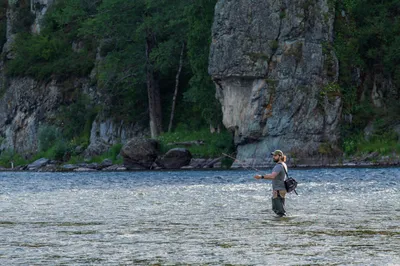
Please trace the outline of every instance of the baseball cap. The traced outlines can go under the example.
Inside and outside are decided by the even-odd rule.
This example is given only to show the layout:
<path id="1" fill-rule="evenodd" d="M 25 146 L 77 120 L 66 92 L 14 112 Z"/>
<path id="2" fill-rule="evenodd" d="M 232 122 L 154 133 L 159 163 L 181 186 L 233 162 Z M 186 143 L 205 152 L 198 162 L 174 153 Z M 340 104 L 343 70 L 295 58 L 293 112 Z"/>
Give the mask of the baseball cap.
<path id="1" fill-rule="evenodd" d="M 280 150 L 276 150 L 273 152 L 271 152 L 271 155 L 278 155 L 283 156 L 284 155 L 282 151 Z"/>

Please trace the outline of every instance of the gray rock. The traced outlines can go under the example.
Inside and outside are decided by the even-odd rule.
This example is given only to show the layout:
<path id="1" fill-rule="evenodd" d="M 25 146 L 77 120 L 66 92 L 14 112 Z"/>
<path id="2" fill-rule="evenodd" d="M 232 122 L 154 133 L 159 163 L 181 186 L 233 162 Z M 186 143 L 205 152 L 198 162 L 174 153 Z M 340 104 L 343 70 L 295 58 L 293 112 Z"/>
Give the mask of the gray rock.
<path id="1" fill-rule="evenodd" d="M 99 164 L 97 163 L 89 163 L 91 164 L 86 164 L 86 166 L 84 166 L 85 168 L 96 169 L 96 170 L 100 168 L 101 168 Z"/>
<path id="2" fill-rule="evenodd" d="M 91 158 L 91 157 L 100 155 L 108 151 L 111 146 L 110 144 L 105 143 L 101 141 L 94 141 L 96 142 L 91 142 L 87 149 L 84 152 L 84 157 L 87 158 Z"/>
<path id="3" fill-rule="evenodd" d="M 126 144 L 122 148 L 120 153 L 123 158 L 124 166 L 128 169 L 149 169 L 157 158 L 159 151 L 159 145 L 158 141 L 153 139 L 137 138 L 133 138 Z"/>
<path id="4" fill-rule="evenodd" d="M 75 149 L 75 153 L 78 155 L 81 154 L 84 150 L 85 149 L 81 146 L 77 146 Z"/>
<path id="5" fill-rule="evenodd" d="M 213 168 L 221 168 L 222 166 L 222 165 L 221 161 L 216 162 L 213 166 Z"/>
<path id="6" fill-rule="evenodd" d="M 207 159 L 199 158 L 192 158 L 190 163 L 188 167 L 195 168 L 203 168 L 203 167 L 206 163 L 208 161 Z"/>
<path id="7" fill-rule="evenodd" d="M 108 118 L 100 119 L 102 118 L 98 117 L 93 121 L 90 136 L 90 144 L 85 152 L 85 156 L 87 157 L 99 155 L 103 153 L 108 151 L 111 146 L 118 143 L 122 143 L 126 144 L 130 139 L 138 137 L 143 138 L 149 131 L 138 123 L 134 123 L 128 124 L 123 121 L 117 122 L 112 119 Z"/>
<path id="8" fill-rule="evenodd" d="M 33 171 L 37 170 L 42 167 L 48 164 L 50 160 L 46 158 L 42 158 L 40 159 L 39 159 L 28 165 L 27 168 L 29 171 Z"/>
<path id="9" fill-rule="evenodd" d="M 108 167 L 101 169 L 104 171 L 126 171 L 127 169 L 127 168 L 121 165 L 112 165 Z"/>
<path id="10" fill-rule="evenodd" d="M 237 145 L 237 158 L 255 167 L 268 167 L 274 164 L 267 154 L 276 149 L 281 149 L 292 158 L 291 162 L 299 164 L 322 163 L 335 159 L 340 151 L 338 144 L 340 135 L 339 124 L 342 108 L 342 102 L 339 94 L 325 93 L 326 89 L 338 80 L 338 61 L 332 48 L 334 12 L 329 6 L 328 0 L 318 1 L 295 0 L 290 2 L 281 0 L 273 1 L 256 0 L 254 1 L 240 0 L 235 1 L 219 0 L 216 6 L 209 63 L 209 72 L 215 82 L 217 90 L 216 94 L 222 106 L 224 126 L 233 132 L 235 145 Z M 330 146 L 325 155 L 320 153 L 321 147 Z"/>
<path id="11" fill-rule="evenodd" d="M 78 168 L 79 166 L 72 164 L 66 164 L 62 166 L 62 169 L 68 170 L 72 170 Z"/>
<path id="12" fill-rule="evenodd" d="M 188 166 L 183 166 L 180 168 L 184 170 L 185 169 L 189 170 L 193 169 L 197 169 L 191 165 L 186 165 Z"/>
<path id="13" fill-rule="evenodd" d="M 220 168 L 221 163 L 220 165 L 220 163 L 222 159 L 222 157 L 217 157 L 219 158 L 210 159 L 204 167 L 205 168 L 216 168 L 217 166 L 218 163 Z"/>
<path id="14" fill-rule="evenodd" d="M 161 167 L 167 169 L 178 169 L 189 164 L 192 158 L 192 156 L 189 150 L 182 148 L 175 148 L 170 150 L 166 153 L 166 154 L 156 160 L 156 164 Z"/>
<path id="15" fill-rule="evenodd" d="M 53 164 L 50 164 L 46 165 L 42 167 L 41 166 L 38 170 L 38 172 L 56 172 L 58 169 L 57 165 Z"/>
<path id="16" fill-rule="evenodd" d="M 30 78 L 10 78 L 8 87 L 4 89 L 5 93 L 0 99 L 0 133 L 4 136 L 4 140 L 1 144 L 0 150 L 11 149 L 18 153 L 23 154 L 30 155 L 38 149 L 38 130 L 42 121 L 58 109 L 61 99 L 61 91 L 55 81 L 47 84 L 41 84 Z"/>
<path id="17" fill-rule="evenodd" d="M 98 170 L 91 168 L 79 167 L 75 169 L 72 171 L 79 172 L 89 172 L 96 171 Z"/>
<path id="18" fill-rule="evenodd" d="M 113 165 L 113 163 L 111 159 L 104 159 L 100 165 L 101 168 L 105 168 Z"/>

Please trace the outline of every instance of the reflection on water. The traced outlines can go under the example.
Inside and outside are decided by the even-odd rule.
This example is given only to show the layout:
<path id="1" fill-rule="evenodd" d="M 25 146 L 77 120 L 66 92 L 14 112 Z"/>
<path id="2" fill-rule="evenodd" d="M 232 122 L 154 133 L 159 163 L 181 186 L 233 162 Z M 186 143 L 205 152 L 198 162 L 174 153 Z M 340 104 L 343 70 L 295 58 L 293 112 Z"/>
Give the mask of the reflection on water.
<path id="1" fill-rule="evenodd" d="M 400 202 L 398 198 L 400 186 L 400 168 L 376 168 L 372 169 L 333 169 L 291 170 L 292 174 L 299 180 L 298 195 L 290 194 L 287 200 L 288 217 L 275 218 L 271 210 L 270 194 L 271 186 L 268 181 L 253 180 L 251 171 L 198 171 L 107 173 L 0 173 L 0 265 L 97 265 L 174 265 L 178 264 L 217 265 L 231 264 L 238 265 L 394 265 L 400 264 Z"/>

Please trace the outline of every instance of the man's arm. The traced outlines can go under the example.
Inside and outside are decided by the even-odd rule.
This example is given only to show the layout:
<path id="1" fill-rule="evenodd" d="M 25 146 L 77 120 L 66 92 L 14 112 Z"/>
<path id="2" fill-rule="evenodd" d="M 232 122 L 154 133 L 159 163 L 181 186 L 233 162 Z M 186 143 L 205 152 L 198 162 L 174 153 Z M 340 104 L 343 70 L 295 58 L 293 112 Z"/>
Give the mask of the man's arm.
<path id="1" fill-rule="evenodd" d="M 259 175 L 255 175 L 254 178 L 259 179 L 267 179 L 271 180 L 275 179 L 275 177 L 279 174 L 276 172 L 272 172 L 271 174 Z"/>

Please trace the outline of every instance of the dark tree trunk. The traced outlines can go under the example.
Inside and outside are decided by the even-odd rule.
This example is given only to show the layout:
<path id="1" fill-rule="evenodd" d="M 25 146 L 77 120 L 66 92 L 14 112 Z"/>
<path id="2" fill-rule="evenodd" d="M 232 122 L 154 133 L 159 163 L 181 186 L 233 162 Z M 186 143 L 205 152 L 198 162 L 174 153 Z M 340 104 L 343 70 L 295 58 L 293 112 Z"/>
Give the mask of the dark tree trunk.
<path id="1" fill-rule="evenodd" d="M 147 62 L 146 71 L 146 79 L 148 96 L 149 108 L 149 113 L 150 127 L 151 137 L 154 138 L 162 133 L 162 119 L 161 104 L 160 89 L 158 83 L 157 76 L 153 69 L 152 65 L 150 61 L 150 54 L 152 50 L 155 46 L 155 38 L 153 32 L 148 32 L 146 39 L 146 58 Z"/>

